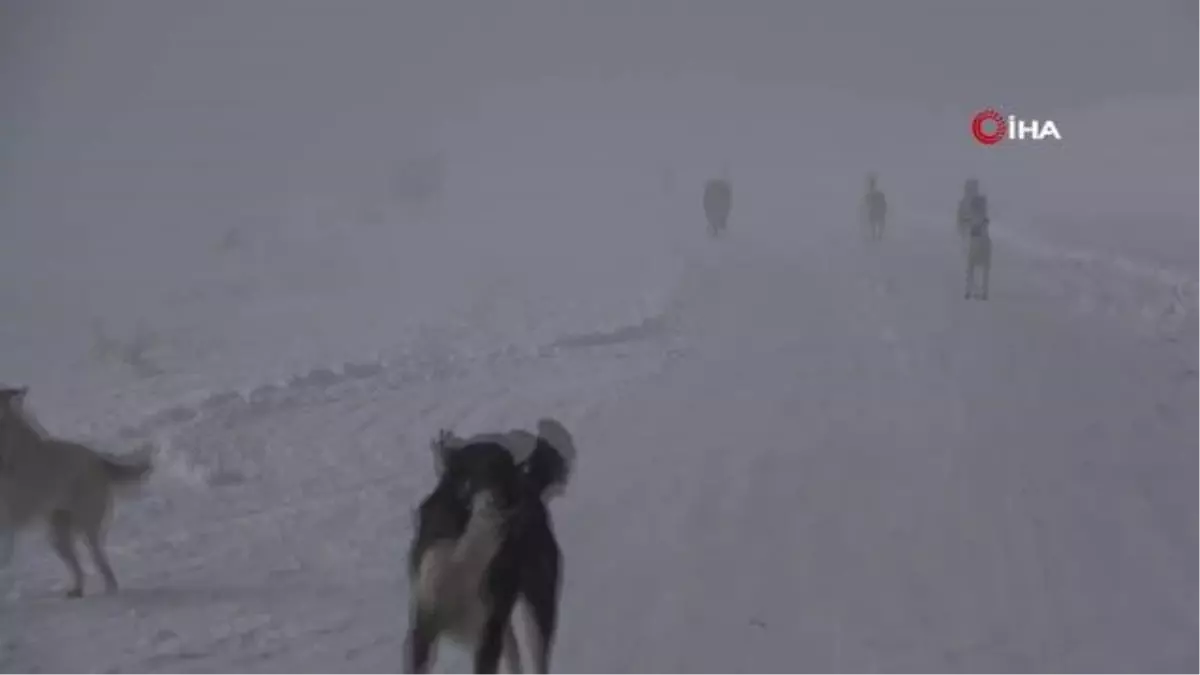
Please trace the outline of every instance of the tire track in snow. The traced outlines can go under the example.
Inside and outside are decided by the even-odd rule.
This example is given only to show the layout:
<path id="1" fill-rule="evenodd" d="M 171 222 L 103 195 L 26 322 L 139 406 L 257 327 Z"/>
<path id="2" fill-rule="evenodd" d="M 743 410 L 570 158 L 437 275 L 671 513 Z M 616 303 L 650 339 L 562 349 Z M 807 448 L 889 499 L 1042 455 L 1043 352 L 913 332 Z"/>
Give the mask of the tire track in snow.
<path id="1" fill-rule="evenodd" d="M 1195 664 L 1195 649 L 1181 637 L 1196 626 L 1194 609 L 1175 602 L 1177 589 L 1194 588 L 1195 515 L 1186 495 L 1194 495 L 1194 452 L 1190 462 L 1184 450 L 1195 429 L 1147 424 L 1171 368 L 1170 345 L 1149 343 L 1102 321 L 1065 313 L 1059 299 L 1036 295 L 1039 270 L 1021 257 L 1009 257 L 996 267 L 992 302 L 967 304 L 947 296 L 923 301 L 916 294 L 916 271 L 923 271 L 924 298 L 939 285 L 954 287 L 954 276 L 929 255 L 936 243 L 915 236 L 897 246 L 893 260 L 904 263 L 911 293 L 897 294 L 891 310 L 914 350 L 935 348 L 944 354 L 927 354 L 927 366 L 942 365 L 948 383 L 954 386 L 975 451 L 963 453 L 963 479 L 971 479 L 971 490 L 960 493 L 953 514 L 974 513 L 975 526 L 993 534 L 987 559 L 1008 561 L 992 574 L 998 586 L 991 603 L 1028 618 L 995 631 L 999 637 L 956 651 L 954 668 L 965 669 L 989 652 L 1018 666 L 1079 671 L 1122 662 L 1129 669 L 1146 669 L 1149 663 Z M 1139 487 L 1139 472 L 1159 476 L 1159 498 Z M 1136 636 L 1138 626 L 1162 621 L 1154 640 Z M 1019 592 L 1003 586 L 1014 582 L 1034 584 Z M 1023 613 L 1015 603 L 1020 597 L 1032 601 Z M 1001 514 L 987 507 L 987 502 L 1005 504 Z M 1117 577 L 1125 580 L 1118 589 L 1105 588 Z"/>
<path id="2" fill-rule="evenodd" d="M 1159 477 L 1182 476 L 1164 496 L 1195 495 L 1183 456 L 1171 454 L 1186 434 L 1160 430 L 1145 453 L 1130 454 L 1138 421 L 1151 407 L 1139 400 L 1167 371 L 1132 379 L 1110 369 L 1114 358 L 1148 366 L 1165 357 L 1122 332 L 1066 314 L 1059 300 L 1042 296 L 1019 257 L 998 265 L 991 302 L 964 303 L 957 250 L 926 237 L 901 234 L 871 252 L 828 249 L 788 262 L 770 256 L 729 262 L 707 286 L 711 308 L 695 299 L 687 326 L 702 337 L 677 371 L 599 413 L 594 423 L 606 436 L 603 463 L 591 476 L 590 532 L 569 534 L 573 548 L 591 552 L 573 570 L 578 595 L 567 612 L 589 618 L 564 630 L 562 645 L 572 670 L 903 670 L 1082 669 L 1195 665 L 1195 614 L 1185 601 L 1193 584 L 1195 528 L 1153 505 L 1121 469 L 1149 458 Z M 596 518 L 604 503 L 619 504 L 621 513 Z"/>
<path id="3" fill-rule="evenodd" d="M 830 285 L 855 279 L 825 268 L 819 259 L 797 261 L 741 251 L 715 271 L 722 281 L 711 289 L 707 320 L 691 317 L 707 340 L 674 376 L 619 403 L 596 424 L 609 428 L 604 461 L 589 478 L 610 484 L 609 499 L 637 517 L 636 522 L 617 515 L 592 524 L 591 539 L 622 542 L 616 549 L 586 556 L 575 576 L 589 577 L 589 586 L 576 589 L 585 598 L 604 588 L 625 588 L 624 599 L 612 597 L 600 606 L 576 606 L 590 618 L 586 635 L 564 629 L 563 650 L 572 654 L 571 670 L 793 669 L 800 653 L 808 665 L 839 663 L 837 607 L 820 583 L 820 572 L 848 565 L 845 556 L 815 554 L 808 545 L 823 538 L 832 551 L 863 545 L 840 537 L 837 485 L 846 485 L 848 467 L 838 453 L 863 453 L 845 441 L 858 413 L 837 414 L 856 403 L 856 395 L 842 387 L 846 369 L 865 370 L 876 336 L 852 302 L 858 292 L 824 293 Z M 590 636 L 610 635 L 625 647 L 617 654 Z M 859 479 L 883 480 L 875 471 Z"/>

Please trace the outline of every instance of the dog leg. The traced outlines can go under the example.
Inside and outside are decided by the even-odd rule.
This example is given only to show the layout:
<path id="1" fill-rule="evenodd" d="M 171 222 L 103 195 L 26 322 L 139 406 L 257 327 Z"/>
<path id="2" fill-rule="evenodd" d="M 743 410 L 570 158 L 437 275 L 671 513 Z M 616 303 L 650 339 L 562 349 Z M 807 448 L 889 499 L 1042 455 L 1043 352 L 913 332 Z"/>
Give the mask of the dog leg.
<path id="1" fill-rule="evenodd" d="M 83 572 L 74 547 L 71 517 L 68 511 L 54 511 L 50 517 L 50 535 L 52 548 L 60 558 L 67 566 L 72 577 L 72 585 L 66 594 L 68 598 L 78 598 L 83 596 Z"/>
<path id="2" fill-rule="evenodd" d="M 519 650 L 519 646 L 512 623 L 511 616 L 504 638 L 504 648 L 503 650 L 505 665 L 508 672 L 514 674 L 522 673 L 521 655 Z"/>
<path id="3" fill-rule="evenodd" d="M 498 600 L 486 622 L 475 655 L 475 673 L 497 673 L 506 632 L 511 632 L 510 621 L 515 597 L 509 597 L 506 601 Z"/>
<path id="4" fill-rule="evenodd" d="M 553 627 L 545 628 L 542 622 L 547 620 L 545 616 L 541 619 L 529 622 L 526 634 L 531 673 L 548 673 L 550 652 L 552 644 Z"/>
<path id="5" fill-rule="evenodd" d="M 118 583 L 103 546 L 103 534 L 98 524 L 94 526 L 90 525 L 84 529 L 85 541 L 97 570 L 101 573 L 107 593 L 115 593 L 118 589 Z"/>
<path id="6" fill-rule="evenodd" d="M 970 299 L 972 295 L 972 290 L 974 279 L 974 267 L 969 261 L 967 267 L 966 286 L 966 290 L 964 295 L 964 299 Z"/>
<path id="7" fill-rule="evenodd" d="M 536 574 L 530 575 L 531 579 L 538 580 L 524 586 L 526 602 L 532 619 L 528 649 L 531 672 L 548 673 L 551 652 L 556 631 L 560 581 L 561 554 L 556 549 L 552 554 L 546 555 L 539 560 Z"/>
<path id="8" fill-rule="evenodd" d="M 415 674 L 428 673 L 433 647 L 437 637 L 437 630 L 429 614 L 418 609 L 412 613 L 411 624 L 404 646 L 405 672 Z"/>
<path id="9" fill-rule="evenodd" d="M 530 672 L 541 673 L 548 673 L 550 658 L 556 627 L 557 617 L 556 598 L 549 598 L 535 602 L 530 602 L 531 612 L 534 619 L 531 626 L 532 638 L 529 645 L 531 668 Z"/>
<path id="10" fill-rule="evenodd" d="M 983 266 L 982 292 L 981 297 L 982 300 L 987 300 L 988 296 L 990 269 L 990 259 Z M 989 253 L 989 259 L 990 257 L 990 251 Z"/>

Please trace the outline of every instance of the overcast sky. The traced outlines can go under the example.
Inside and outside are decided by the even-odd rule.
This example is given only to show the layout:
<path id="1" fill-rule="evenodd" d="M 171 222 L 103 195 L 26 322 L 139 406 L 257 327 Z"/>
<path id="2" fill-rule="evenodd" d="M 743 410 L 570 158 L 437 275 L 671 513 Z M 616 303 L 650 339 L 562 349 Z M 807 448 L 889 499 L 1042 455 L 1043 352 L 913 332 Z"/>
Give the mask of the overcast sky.
<path id="1" fill-rule="evenodd" d="M 3 0 L 0 11 L 0 216 L 47 225 L 91 216 L 115 223 L 161 219 L 229 222 L 255 216 L 255 203 L 287 189 L 288 171 L 304 171 L 303 152 L 335 165 L 338 156 L 368 163 L 378 148 L 420 138 L 432 118 L 469 107 L 482 90 L 549 76 L 594 81 L 625 76 L 720 75 L 743 82 L 834 87 L 869 98 L 972 110 L 988 104 L 1049 117 L 1057 109 L 1140 95 L 1197 91 L 1196 1 L 1180 0 L 588 0 Z M 318 128 L 329 141 L 308 138 Z"/>

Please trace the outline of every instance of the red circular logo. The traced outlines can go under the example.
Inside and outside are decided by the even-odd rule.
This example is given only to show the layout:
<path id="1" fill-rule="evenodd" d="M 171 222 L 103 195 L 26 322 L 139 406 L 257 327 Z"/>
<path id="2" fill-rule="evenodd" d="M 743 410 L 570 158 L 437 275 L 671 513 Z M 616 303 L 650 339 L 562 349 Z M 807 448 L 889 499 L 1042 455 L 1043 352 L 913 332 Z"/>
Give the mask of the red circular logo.
<path id="1" fill-rule="evenodd" d="M 986 145 L 995 145 L 1005 138 L 1007 134 L 1007 125 L 1002 115 L 994 109 L 988 108 L 976 114 L 972 120 L 971 129 L 974 138 L 980 143 Z"/>

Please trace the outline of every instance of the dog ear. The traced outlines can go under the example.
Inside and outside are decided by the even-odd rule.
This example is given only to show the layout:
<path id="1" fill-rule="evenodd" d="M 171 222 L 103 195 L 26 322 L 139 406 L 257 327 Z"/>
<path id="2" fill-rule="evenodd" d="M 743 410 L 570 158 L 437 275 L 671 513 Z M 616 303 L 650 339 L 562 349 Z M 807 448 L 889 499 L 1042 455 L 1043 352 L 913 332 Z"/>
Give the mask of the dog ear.
<path id="1" fill-rule="evenodd" d="M 437 436 L 430 443 L 430 448 L 434 459 L 435 471 L 439 477 L 443 474 L 449 454 L 454 450 L 455 446 L 453 442 L 455 437 L 453 433 L 446 429 L 440 429 Z"/>

